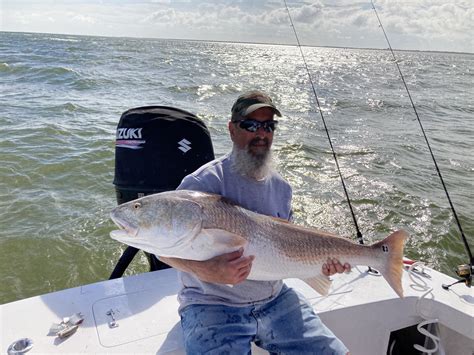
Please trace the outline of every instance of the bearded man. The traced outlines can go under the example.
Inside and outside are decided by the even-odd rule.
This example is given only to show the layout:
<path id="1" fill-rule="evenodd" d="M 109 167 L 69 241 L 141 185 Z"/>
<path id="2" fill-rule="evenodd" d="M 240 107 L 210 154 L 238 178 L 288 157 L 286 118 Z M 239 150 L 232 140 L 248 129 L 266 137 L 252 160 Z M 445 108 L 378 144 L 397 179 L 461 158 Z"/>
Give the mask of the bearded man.
<path id="1" fill-rule="evenodd" d="M 245 254 L 242 250 L 218 256 L 206 261 L 197 261 L 160 257 L 161 260 L 178 269 L 182 287 L 178 296 L 180 304 L 179 310 L 187 354 L 250 354 L 252 342 L 271 353 L 286 354 L 347 354 L 347 349 L 321 321 L 301 295 L 284 284 L 282 280 L 268 281 L 245 280 L 250 272 L 254 256 Z M 288 220 L 291 220 L 291 209 L 292 189 L 279 173 L 274 170 L 271 163 L 271 147 L 275 130 L 278 123 L 273 116 L 282 116 L 269 96 L 261 91 L 252 91 L 239 96 L 232 108 L 228 127 L 233 144 L 231 152 L 206 164 L 193 173 L 185 177 L 178 188 L 219 194 L 252 211 Z M 341 265 L 337 260 L 330 260 L 323 267 L 323 273 L 327 275 L 350 270 L 350 264 Z"/>

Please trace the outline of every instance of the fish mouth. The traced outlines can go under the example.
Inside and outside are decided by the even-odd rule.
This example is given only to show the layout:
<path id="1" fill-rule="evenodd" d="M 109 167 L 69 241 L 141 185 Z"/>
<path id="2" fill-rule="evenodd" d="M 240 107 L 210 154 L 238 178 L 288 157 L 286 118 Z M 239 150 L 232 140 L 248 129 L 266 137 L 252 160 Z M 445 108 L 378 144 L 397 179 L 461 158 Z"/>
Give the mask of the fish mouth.
<path id="1" fill-rule="evenodd" d="M 111 213 L 111 217 L 112 221 L 121 229 L 111 231 L 111 236 L 115 239 L 122 237 L 131 237 L 133 238 L 137 236 L 139 230 L 138 226 L 132 224 L 120 219 L 112 214 Z"/>

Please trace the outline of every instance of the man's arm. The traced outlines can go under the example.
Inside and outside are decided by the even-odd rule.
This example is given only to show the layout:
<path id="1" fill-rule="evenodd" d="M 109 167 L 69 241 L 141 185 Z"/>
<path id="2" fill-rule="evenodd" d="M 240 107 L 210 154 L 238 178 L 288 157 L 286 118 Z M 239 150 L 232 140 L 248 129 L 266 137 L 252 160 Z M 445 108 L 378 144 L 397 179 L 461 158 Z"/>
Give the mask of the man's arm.
<path id="1" fill-rule="evenodd" d="M 217 256 L 205 261 L 199 261 L 175 258 L 161 257 L 159 259 L 169 265 L 179 270 L 193 274 L 201 280 L 206 282 L 235 285 L 245 280 L 250 272 L 254 256 L 243 256 L 243 247 L 239 250 L 233 252 Z"/>
<path id="2" fill-rule="evenodd" d="M 242 257 L 243 249 L 231 253 L 220 255 L 205 261 L 199 261 L 175 258 L 160 257 L 160 260 L 178 270 L 194 274 L 201 280 L 206 282 L 226 284 L 238 284 L 246 279 L 250 272 L 254 256 Z M 351 268 L 350 264 L 346 263 L 343 266 L 338 260 L 332 259 L 328 259 L 327 263 L 322 266 L 322 271 L 324 275 L 329 276 L 333 275 L 337 273 L 350 272 Z"/>

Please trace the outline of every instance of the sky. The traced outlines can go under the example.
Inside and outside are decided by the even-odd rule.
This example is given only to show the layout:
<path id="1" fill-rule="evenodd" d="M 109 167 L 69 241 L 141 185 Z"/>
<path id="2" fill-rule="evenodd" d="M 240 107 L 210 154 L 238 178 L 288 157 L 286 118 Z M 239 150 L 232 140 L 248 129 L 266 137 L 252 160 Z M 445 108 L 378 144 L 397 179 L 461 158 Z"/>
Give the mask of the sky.
<path id="1" fill-rule="evenodd" d="M 33 32 L 126 37 L 167 38 L 289 44 L 296 44 L 296 38 L 283 0 L 255 1 L 163 0 L 0 0 L 0 31 Z M 373 0 L 392 47 L 398 49 L 465 52 L 474 53 L 474 0 Z M 297 34 L 302 45 L 339 47 L 388 48 L 370 1 L 344 0 L 286 0 Z"/>

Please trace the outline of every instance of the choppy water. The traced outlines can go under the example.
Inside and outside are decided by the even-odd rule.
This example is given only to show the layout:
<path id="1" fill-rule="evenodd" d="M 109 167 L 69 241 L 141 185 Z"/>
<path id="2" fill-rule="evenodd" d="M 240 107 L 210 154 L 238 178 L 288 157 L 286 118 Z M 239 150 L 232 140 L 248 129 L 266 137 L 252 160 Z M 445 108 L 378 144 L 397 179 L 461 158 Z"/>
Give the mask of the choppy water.
<path id="1" fill-rule="evenodd" d="M 107 235 L 114 228 L 107 214 L 116 204 L 113 185 L 115 128 L 122 112 L 132 107 L 147 105 L 171 105 L 199 114 L 210 128 L 217 157 L 227 151 L 230 145 L 226 125 L 231 105 L 241 91 L 256 88 L 269 91 L 284 114 L 274 143 L 279 169 L 294 187 L 294 209 L 297 223 L 319 227 L 352 237 L 355 233 L 329 146 L 297 47 L 262 45 L 8 33 L 0 33 L 0 304 L 51 291 L 107 279 L 124 247 Z M 362 232 L 367 241 L 379 239 L 395 228 L 405 227 L 411 234 L 406 254 L 450 274 L 455 265 L 466 262 L 467 258 L 445 196 L 396 68 L 387 51 L 304 47 L 304 51 L 318 91 L 333 141 Z M 401 66 L 469 242 L 473 246 L 473 194 L 474 158 L 473 92 L 474 56 L 466 54 L 411 52 L 397 52 Z M 134 262 L 129 274 L 146 270 L 144 257 Z"/>

